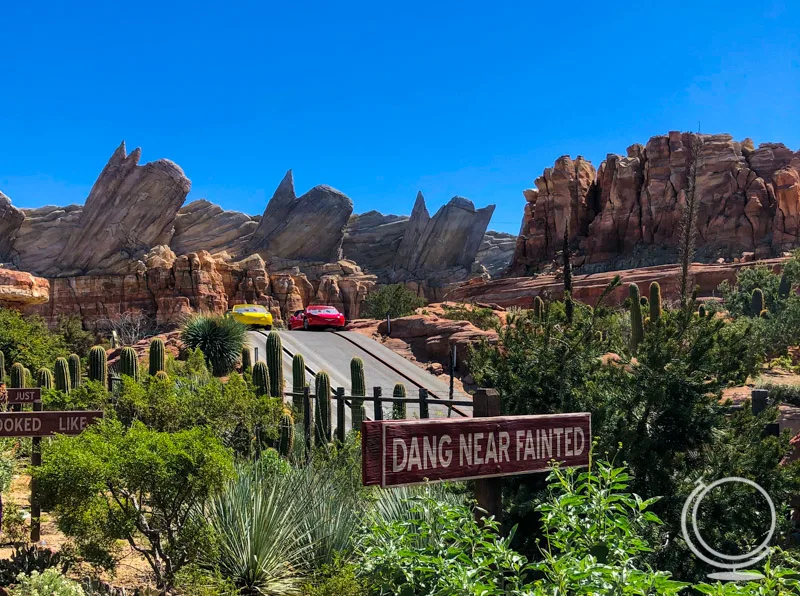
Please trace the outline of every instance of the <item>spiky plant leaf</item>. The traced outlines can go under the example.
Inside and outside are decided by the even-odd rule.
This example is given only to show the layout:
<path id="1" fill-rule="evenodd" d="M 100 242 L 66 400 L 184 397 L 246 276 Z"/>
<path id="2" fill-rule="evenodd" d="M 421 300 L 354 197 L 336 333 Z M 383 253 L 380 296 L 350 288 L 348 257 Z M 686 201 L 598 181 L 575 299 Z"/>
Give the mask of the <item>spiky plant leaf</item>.
<path id="1" fill-rule="evenodd" d="M 205 315 L 195 315 L 186 321 L 181 332 L 181 338 L 185 345 L 193 349 L 201 349 L 215 376 L 223 376 L 228 374 L 232 371 L 239 360 L 246 335 L 246 326 L 231 318 Z"/>

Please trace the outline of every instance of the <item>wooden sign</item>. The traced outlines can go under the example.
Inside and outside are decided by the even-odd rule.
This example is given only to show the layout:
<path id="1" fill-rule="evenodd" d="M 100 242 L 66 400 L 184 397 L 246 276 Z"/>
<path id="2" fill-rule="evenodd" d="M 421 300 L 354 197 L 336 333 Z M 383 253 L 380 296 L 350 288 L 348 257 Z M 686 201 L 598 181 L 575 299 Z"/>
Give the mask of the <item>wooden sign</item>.
<path id="1" fill-rule="evenodd" d="M 103 411 L 35 411 L 33 412 L 0 412 L 0 437 L 38 437 L 51 436 L 56 434 L 75 435 L 80 434 L 87 426 L 103 417 Z"/>
<path id="2" fill-rule="evenodd" d="M 397 486 L 432 481 L 476 479 L 548 471 L 553 460 L 567 467 L 588 466 L 591 441 L 591 417 L 589 413 L 569 413 L 555 415 L 390 421 L 366 421 L 362 423 L 362 480 L 364 485 Z"/>
<path id="3" fill-rule="evenodd" d="M 41 388 L 8 388 L 6 391 L 6 395 L 0 398 L 0 403 L 17 404 L 22 404 L 40 402 L 41 400 Z"/>

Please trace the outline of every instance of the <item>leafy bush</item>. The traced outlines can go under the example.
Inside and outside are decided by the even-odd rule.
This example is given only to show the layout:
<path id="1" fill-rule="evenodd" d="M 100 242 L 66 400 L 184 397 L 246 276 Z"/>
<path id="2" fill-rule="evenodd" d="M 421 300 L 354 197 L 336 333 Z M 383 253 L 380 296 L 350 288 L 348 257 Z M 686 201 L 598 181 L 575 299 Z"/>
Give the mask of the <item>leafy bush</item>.
<path id="1" fill-rule="evenodd" d="M 224 376 L 233 371 L 240 357 L 246 334 L 246 326 L 229 317 L 222 317 L 199 314 L 189 318 L 185 323 L 181 332 L 181 339 L 188 347 L 202 351 L 215 376 Z"/>
<path id="2" fill-rule="evenodd" d="M 468 321 L 477 327 L 484 330 L 495 329 L 498 325 L 500 320 L 491 308 L 474 305 L 450 305 L 444 304 L 443 307 L 444 314 L 443 315 L 446 319 Z"/>
<path id="3" fill-rule="evenodd" d="M 775 273 L 772 268 L 758 263 L 752 267 L 742 268 L 737 274 L 735 283 L 732 284 L 726 280 L 718 288 L 723 298 L 725 307 L 733 316 L 750 316 L 752 294 L 754 290 L 761 289 L 764 295 L 766 309 L 771 313 L 778 312 L 787 298 L 793 295 L 791 289 L 800 283 L 800 251 L 795 251 L 792 256 L 785 264 L 782 273 Z M 781 279 L 784 275 L 790 291 L 782 295 L 781 291 Z"/>
<path id="4" fill-rule="evenodd" d="M 190 513 L 233 474 L 231 455 L 208 431 L 199 428 L 170 434 L 149 430 L 137 421 L 127 430 L 118 421 L 104 420 L 74 437 L 60 437 L 45 446 L 41 465 L 33 473 L 40 483 L 42 506 L 54 513 L 59 530 L 75 540 L 79 552 L 86 560 L 109 567 L 113 566 L 115 541 L 124 540 L 147 560 L 160 587 L 170 587 L 178 569 L 197 558 L 199 551 L 208 545 L 207 529 Z"/>
<path id="5" fill-rule="evenodd" d="M 85 592 L 78 583 L 67 578 L 54 569 L 48 569 L 41 573 L 34 571 L 30 575 L 20 574 L 18 578 L 18 584 L 10 590 L 10 596 L 84 596 Z"/>
<path id="6" fill-rule="evenodd" d="M 375 319 L 385 319 L 387 315 L 394 318 L 412 315 L 416 309 L 426 305 L 426 301 L 407 288 L 404 284 L 383 285 L 367 296 L 362 306 L 363 317 Z"/>
<path id="7" fill-rule="evenodd" d="M 64 556 L 59 552 L 54 552 L 49 549 L 41 548 L 34 545 L 15 545 L 9 558 L 0 560 L 0 586 L 8 586 L 14 583 L 20 575 L 30 575 L 34 573 L 42 573 L 49 569 L 58 567 L 62 573 L 67 571 L 72 562 L 69 558 Z M 24 527 L 26 536 L 29 528 Z"/>
<path id="8" fill-rule="evenodd" d="M 41 318 L 37 316 L 24 316 L 15 310 L 0 308 L 0 350 L 5 356 L 6 366 L 9 370 L 12 363 L 19 362 L 31 370 L 37 370 L 44 366 L 51 366 L 57 357 L 63 355 L 66 351 L 64 340 L 60 335 L 51 332 Z"/>
<path id="9" fill-rule="evenodd" d="M 87 356 L 90 349 L 95 343 L 95 337 L 94 333 L 84 330 L 81 317 L 77 315 L 71 315 L 67 316 L 60 316 L 56 328 L 56 332 L 62 336 L 68 352 L 77 354 L 82 357 Z"/>

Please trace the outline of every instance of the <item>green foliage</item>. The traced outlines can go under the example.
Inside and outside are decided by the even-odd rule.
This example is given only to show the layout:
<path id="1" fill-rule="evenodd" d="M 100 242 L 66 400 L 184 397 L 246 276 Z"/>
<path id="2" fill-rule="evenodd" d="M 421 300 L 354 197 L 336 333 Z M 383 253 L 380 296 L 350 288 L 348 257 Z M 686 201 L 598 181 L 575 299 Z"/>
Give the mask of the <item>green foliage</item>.
<path id="1" fill-rule="evenodd" d="M 0 586 L 8 586 L 14 584 L 20 576 L 30 575 L 34 573 L 42 573 L 49 569 L 58 567 L 61 572 L 66 572 L 71 565 L 72 561 L 61 553 L 29 544 L 13 544 L 10 557 L 0 560 Z M 13 533 L 6 533 L 5 539 L 14 541 L 18 536 Z M 21 534 L 27 539 L 28 529 L 23 526 Z M 12 515 L 17 513 L 13 510 Z"/>
<path id="2" fill-rule="evenodd" d="M 800 283 L 800 251 L 795 251 L 793 255 L 785 264 L 782 274 L 776 274 L 771 267 L 759 264 L 739 270 L 737 274 L 735 283 L 731 284 L 726 280 L 718 288 L 723 298 L 726 309 L 734 316 L 758 316 L 760 310 L 753 315 L 751 303 L 755 289 L 761 289 L 764 300 L 764 307 L 772 313 L 778 313 L 787 301 L 796 297 L 791 290 Z"/>
<path id="3" fill-rule="evenodd" d="M 30 575 L 20 574 L 17 579 L 18 583 L 9 592 L 9 596 L 84 596 L 85 592 L 78 583 L 67 578 L 56 570 L 51 568 L 41 573 L 37 571 L 33 571 Z"/>
<path id="4" fill-rule="evenodd" d="M 485 330 L 495 329 L 499 323 L 499 319 L 491 308 L 474 305 L 467 306 L 462 304 L 454 305 L 443 304 L 443 317 L 448 319 L 460 321 L 467 321 L 479 328 Z"/>
<path id="5" fill-rule="evenodd" d="M 253 367 L 252 380 L 257 395 L 262 396 L 270 396 L 270 385 L 271 387 L 269 370 L 266 363 L 262 361 L 257 361 Z"/>
<path id="6" fill-rule="evenodd" d="M 774 564 L 772 560 L 774 556 L 774 551 L 768 558 L 763 570 L 764 579 L 747 582 L 731 582 L 724 584 L 720 582 L 713 584 L 702 583 L 693 587 L 698 593 L 713 596 L 795 596 L 800 594 L 800 576 L 797 571 L 800 567 L 800 561 L 787 556 L 785 557 L 786 561 L 792 567 L 786 567 Z"/>
<path id="7" fill-rule="evenodd" d="M 662 298 L 660 284 L 657 282 L 652 282 L 649 287 L 649 315 L 651 323 L 655 323 L 660 319 L 662 312 Z"/>
<path id="8" fill-rule="evenodd" d="M 105 385 L 98 382 L 89 380 L 76 389 L 66 392 L 55 390 L 42 392 L 42 400 L 45 410 L 107 410 L 110 406 L 110 395 Z"/>
<path id="9" fill-rule="evenodd" d="M 292 398 L 293 408 L 302 415 L 304 409 L 303 402 L 303 393 L 307 385 L 305 365 L 304 357 L 299 353 L 295 353 L 293 357 L 292 366 L 292 390 L 293 394 Z"/>
<path id="10" fill-rule="evenodd" d="M 147 561 L 160 587 L 169 587 L 180 567 L 197 559 L 201 549 L 210 543 L 205 526 L 190 514 L 233 474 L 231 455 L 208 430 L 197 428 L 170 434 L 154 431 L 137 422 L 127 429 L 114 420 L 105 420 L 74 437 L 60 437 L 45 446 L 42 466 L 33 471 L 41 489 L 43 507 L 54 513 L 59 530 L 74 540 L 82 556 L 93 562 L 105 565 L 113 564 L 114 541 L 121 539 L 136 545 Z"/>
<path id="11" fill-rule="evenodd" d="M 121 351 L 119 360 L 120 366 L 120 374 L 128 376 L 135 380 L 139 380 L 139 362 L 137 352 L 131 347 L 124 347 Z"/>
<path id="12" fill-rule="evenodd" d="M 266 344 L 266 355 L 267 365 L 269 369 L 270 389 L 270 395 L 277 397 L 282 397 L 285 389 L 283 370 L 283 349 L 280 334 L 275 331 L 270 331 L 267 337 Z"/>
<path id="13" fill-rule="evenodd" d="M 353 396 L 351 408 L 351 421 L 353 431 L 361 432 L 362 423 L 366 417 L 363 397 L 366 397 L 366 384 L 363 360 L 358 357 L 353 357 L 350 362 L 351 378 L 351 395 Z"/>
<path id="14" fill-rule="evenodd" d="M 765 305 L 764 294 L 760 288 L 755 288 L 751 294 L 750 315 L 754 317 L 760 316 L 765 309 Z"/>
<path id="15" fill-rule="evenodd" d="M 394 420 L 404 420 L 407 416 L 407 405 L 404 401 L 403 403 L 393 403 L 392 416 Z M 393 397 L 404 398 L 406 397 L 406 389 L 403 383 L 396 383 L 393 389 Z"/>
<path id="16" fill-rule="evenodd" d="M 426 301 L 407 288 L 404 284 L 382 285 L 375 291 L 369 294 L 363 303 L 361 311 L 364 317 L 375 319 L 384 319 L 388 316 L 395 318 L 411 315 L 417 309 L 426 305 Z"/>
<path id="17" fill-rule="evenodd" d="M 107 356 L 105 348 L 101 346 L 95 346 L 90 349 L 89 356 L 88 378 L 92 381 L 95 381 L 107 386 L 108 381 L 107 377 L 108 373 Z"/>
<path id="18" fill-rule="evenodd" d="M 246 334 L 247 327 L 230 317 L 223 317 L 204 315 L 195 315 L 184 324 L 181 333 L 181 339 L 188 346 L 192 348 L 201 348 L 215 376 L 224 376 L 231 372 L 236 365 L 240 357 Z"/>
<path id="19" fill-rule="evenodd" d="M 82 364 L 79 356 L 73 353 L 69 355 L 68 360 L 70 376 L 71 388 L 75 389 L 81 386 L 82 380 Z"/>
<path id="20" fill-rule="evenodd" d="M 154 379 L 158 380 L 159 381 L 169 381 L 169 376 L 167 372 L 162 370 L 155 373 Z"/>
<path id="21" fill-rule="evenodd" d="M 319 371 L 315 377 L 315 424 L 317 445 L 325 445 L 331 441 L 332 435 L 331 430 L 332 424 L 332 404 L 330 378 L 327 372 Z"/>
<path id="22" fill-rule="evenodd" d="M 252 359 L 250 347 L 245 345 L 242 349 L 241 356 L 241 365 L 243 373 L 247 372 L 248 373 L 252 371 Z"/>
<path id="23" fill-rule="evenodd" d="M 37 386 L 44 389 L 51 389 L 53 386 L 53 376 L 50 370 L 44 367 L 43 367 L 38 370 L 36 374 L 36 378 Z"/>
<path id="24" fill-rule="evenodd" d="M 63 337 L 66 350 L 83 356 L 87 356 L 90 349 L 95 343 L 95 336 L 93 332 L 83 330 L 83 323 L 81 317 L 77 315 L 73 315 L 65 316 L 63 315 L 59 317 L 56 328 L 56 332 Z"/>
<path id="25" fill-rule="evenodd" d="M 44 366 L 51 366 L 56 357 L 64 353 L 66 349 L 64 339 L 59 335 L 50 331 L 44 321 L 38 316 L 24 316 L 15 310 L 0 308 L 0 348 L 8 362 L 18 362 L 30 369 L 37 370 Z"/>
<path id="26" fill-rule="evenodd" d="M 639 290 L 637 285 L 634 283 L 629 285 L 630 310 L 631 326 L 631 337 L 630 341 L 631 347 L 631 351 L 635 354 L 644 336 L 644 330 L 641 306 Z"/>
<path id="27" fill-rule="evenodd" d="M 72 387 L 69 368 L 69 364 L 66 358 L 60 357 L 55 360 L 55 374 L 54 379 L 55 387 L 59 392 L 69 393 Z"/>
<path id="28" fill-rule="evenodd" d="M 148 352 L 149 362 L 149 376 L 155 376 L 160 371 L 166 370 L 166 348 L 163 339 L 159 338 L 153 338 L 150 343 Z M 190 348 L 196 348 L 202 346 L 191 345 Z"/>
<path id="29" fill-rule="evenodd" d="M 24 388 L 26 383 L 26 370 L 24 366 L 19 362 L 15 362 L 11 367 L 10 380 L 10 387 L 15 388 Z"/>
<path id="30" fill-rule="evenodd" d="M 359 576 L 360 570 L 355 563 L 346 563 L 337 559 L 331 564 L 324 565 L 314 574 L 309 583 L 303 586 L 303 595 L 308 596 L 362 596 L 370 591 L 365 581 Z"/>

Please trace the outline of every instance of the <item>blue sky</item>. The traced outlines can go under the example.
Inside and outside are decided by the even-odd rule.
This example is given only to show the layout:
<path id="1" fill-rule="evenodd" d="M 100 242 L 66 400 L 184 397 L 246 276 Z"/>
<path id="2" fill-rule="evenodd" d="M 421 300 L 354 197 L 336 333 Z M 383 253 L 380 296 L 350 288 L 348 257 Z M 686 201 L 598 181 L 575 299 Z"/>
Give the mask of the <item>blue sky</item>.
<path id="1" fill-rule="evenodd" d="M 334 186 L 353 198 L 357 211 L 410 212 L 417 190 L 424 192 L 431 212 L 457 193 L 480 205 L 498 204 L 491 228 L 517 233 L 524 203 L 521 192 L 561 154 L 584 155 L 597 166 L 608 152 L 623 153 L 628 145 L 674 129 L 725 133 L 800 147 L 800 2 L 716 2 L 444 2 L 420 2 L 67 2 L 5 2 L 0 12 L 0 189 L 21 207 L 82 202 L 103 165 L 121 140 L 143 149 L 143 161 L 166 157 L 180 164 L 194 184 L 188 200 L 206 198 L 227 208 L 259 214 L 287 169 L 293 168 L 298 194 L 319 183 Z"/>

